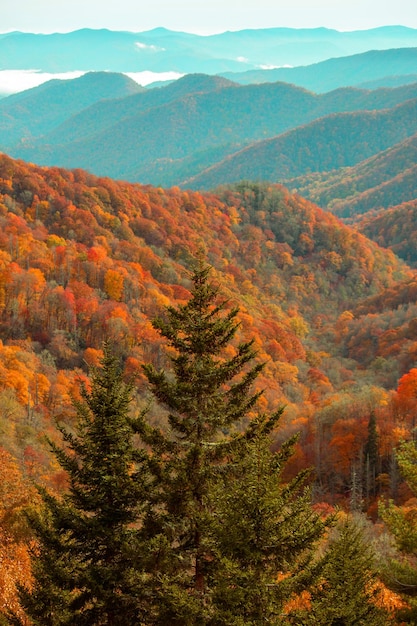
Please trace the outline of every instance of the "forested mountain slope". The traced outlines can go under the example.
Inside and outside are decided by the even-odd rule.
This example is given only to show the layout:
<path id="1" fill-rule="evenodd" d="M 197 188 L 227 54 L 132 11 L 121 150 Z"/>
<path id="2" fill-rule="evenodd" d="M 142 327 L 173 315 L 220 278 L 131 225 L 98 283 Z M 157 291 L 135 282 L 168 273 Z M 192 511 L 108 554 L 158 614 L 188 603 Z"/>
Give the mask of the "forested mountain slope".
<path id="1" fill-rule="evenodd" d="M 417 198 L 417 179 L 416 174 L 417 152 L 417 134 L 378 154 L 354 166 L 324 173 L 316 173 L 285 181 L 286 185 L 326 209 L 342 217 L 354 218 L 369 211 L 384 209 Z"/>
<path id="2" fill-rule="evenodd" d="M 352 314 L 344 318 L 341 345 L 346 357 L 353 359 L 362 364 L 364 368 L 372 368 L 384 372 L 388 377 L 395 373 L 406 373 L 415 368 L 417 356 L 417 282 L 415 276 L 412 280 L 401 283 L 383 291 L 378 295 L 365 300 L 352 310 Z"/>
<path id="3" fill-rule="evenodd" d="M 88 107 L 79 113 L 70 117 L 64 122 L 41 138 L 41 143 L 52 144 L 64 144 L 93 135 L 116 124 L 123 119 L 135 116 L 143 112 L 191 95 L 217 91 L 229 87 L 237 86 L 233 82 L 221 77 L 202 74 L 190 74 L 159 88 L 152 88 L 142 91 L 136 96 L 107 101 L 101 101 Z"/>
<path id="4" fill-rule="evenodd" d="M 220 80 L 188 77 L 166 87 L 120 100 L 98 104 L 44 137 L 23 141 L 7 151 L 16 156 L 44 164 L 86 168 L 96 173 L 130 180 L 163 185 L 177 184 L 193 177 L 197 173 L 253 141 L 274 136 L 332 112 L 384 109 L 415 98 L 417 86 L 413 85 L 398 88 L 369 91 L 350 89 L 337 91 L 319 96 L 298 87 L 280 83 L 239 87 L 228 84 L 224 89 Z M 354 136 L 361 132 L 361 126 L 372 114 L 362 117 L 358 114 L 353 123 L 358 126 Z M 402 138 L 401 125 L 397 123 L 396 141 Z M 258 172 L 247 172 L 247 178 L 258 178 Z M 343 149 L 344 136 L 338 138 L 340 153 Z M 351 159 L 347 156 L 340 164 L 344 164 Z M 270 171 L 266 170 L 264 177 L 268 178 Z M 407 109 L 403 116 L 407 122 Z M 282 175 L 295 175 L 286 171 Z M 379 145 L 387 146 L 381 139 Z"/>
<path id="5" fill-rule="evenodd" d="M 392 253 L 379 247 L 337 218 L 278 185 L 243 183 L 215 194 L 140 186 L 93 176 L 84 171 L 35 166 L 0 155 L 0 444 L 7 458 L 3 468 L 14 466 L 21 485 L 24 476 L 62 492 L 66 485 L 66 474 L 53 463 L 44 444 L 44 434 L 56 439 L 55 419 L 73 429 L 75 416 L 71 398 L 78 399 L 81 381 L 88 385 L 87 366 L 99 363 L 104 343 L 107 339 L 122 365 L 124 378 L 134 382 L 134 412 L 148 407 L 150 421 L 158 427 L 164 424 L 165 414 L 150 404 L 142 364 L 166 367 L 168 354 L 162 338 L 151 325 L 151 320 L 164 313 L 164 306 L 185 303 L 190 295 L 190 268 L 200 254 L 212 266 L 212 277 L 231 308 L 238 307 L 238 341 L 253 340 L 257 363 L 265 363 L 254 390 L 264 390 L 260 411 L 275 410 L 278 404 L 287 406 L 273 445 L 298 431 L 301 435 L 285 474 L 287 479 L 303 468 L 316 466 L 316 500 L 347 505 L 353 469 L 359 464 L 372 411 L 376 413 L 381 435 L 379 464 L 385 478 L 373 487 L 388 496 L 396 479 L 391 468 L 393 447 L 412 430 L 410 407 L 395 387 L 416 361 L 416 274 Z"/>
<path id="6" fill-rule="evenodd" d="M 2 206 L 0 246 L 2 251 L 0 332 L 4 342 L 18 345 L 22 342 L 60 368 L 81 367 L 87 350 L 99 350 L 105 337 L 114 341 L 122 358 L 142 360 L 158 354 L 158 342 L 149 329 L 149 320 L 162 304 L 184 298 L 188 286 L 184 269 L 202 249 L 230 298 L 241 305 L 244 333 L 257 337 L 261 357 L 270 362 L 264 373 L 276 394 L 283 395 L 287 370 L 298 394 L 303 387 L 304 368 L 294 364 L 307 361 L 307 350 L 320 351 L 320 341 L 314 329 L 334 322 L 339 314 L 362 298 L 377 293 L 401 279 L 408 279 L 412 274 L 392 253 L 382 250 L 329 214 L 280 187 L 263 187 L 248 185 L 222 192 L 221 196 L 143 187 L 96 178 L 80 170 L 70 171 L 36 167 L 2 156 L 0 163 Z M 279 379 L 284 387 L 278 391 Z"/>
<path id="7" fill-rule="evenodd" d="M 151 89 L 129 98 L 99 102 L 69 118 L 57 128 L 39 138 L 41 144 L 64 144 L 96 134 L 105 129 L 110 128 L 122 119 L 132 118 L 131 126 L 135 123 L 134 118 L 141 112 L 194 95 L 215 92 L 210 98 L 198 97 L 195 105 L 198 113 L 204 116 L 211 128 L 216 128 L 216 115 L 220 118 L 217 122 L 220 128 L 227 108 L 248 117 L 247 123 L 250 127 L 250 137 L 264 136 L 273 133 L 280 132 L 330 113 L 365 109 L 369 110 L 389 108 L 413 98 L 417 97 L 417 83 L 392 89 L 381 88 L 373 91 L 361 89 L 345 88 L 326 94 L 318 95 L 290 84 L 277 84 L 273 86 L 248 86 L 231 93 L 223 93 L 222 89 L 238 85 L 223 78 L 195 74 L 186 76 L 163 87 Z M 265 114 L 263 106 L 271 118 L 268 127 L 263 120 Z M 185 117 L 185 121 L 192 127 L 196 124 L 195 119 Z M 228 133 L 232 132 L 233 122 L 228 119 Z M 185 104 L 183 115 L 187 116 L 187 105 Z M 176 114 L 171 121 L 175 124 L 178 116 Z M 170 113 L 169 107 L 166 111 L 169 119 Z"/>
<path id="8" fill-rule="evenodd" d="M 258 142 L 232 155 L 184 183 L 195 188 L 212 188 L 225 182 L 229 183 L 244 179 L 255 180 L 266 180 L 277 182 L 311 172 L 323 172 L 355 164 L 392 146 L 417 132 L 417 99 L 413 99 L 391 109 L 380 111 L 368 111 L 330 115 L 277 137 Z"/>
<path id="9" fill-rule="evenodd" d="M 355 225 L 358 230 L 374 241 L 385 248 L 389 248 L 394 251 L 396 255 L 403 259 L 413 267 L 417 267 L 417 200 L 412 200 L 390 208 L 386 210 L 367 214 L 357 221 Z"/>
<path id="10" fill-rule="evenodd" d="M 32 137 L 44 134 L 61 123 L 68 118 L 96 102 L 108 98 L 120 98 L 146 90 L 134 81 L 123 74 L 104 72 L 90 72 L 76 79 L 64 80 L 54 79 L 34 88 L 7 97 L 0 101 L 0 146 L 9 146 L 20 140 L 27 140 Z"/>
<path id="11" fill-rule="evenodd" d="M 224 78 L 205 75 L 188 75 L 163 88 L 145 89 L 123 74 L 113 74 L 105 72 L 91 72 L 77 79 L 49 81 L 38 87 L 8 97 L 0 101 L 0 113 L 4 115 L 3 132 L 0 137 L 1 146 L 9 146 L 20 141 L 46 136 L 43 141 L 63 143 L 86 137 L 111 126 L 124 118 L 194 93 L 206 92 L 234 85 L 231 81 Z M 108 89 L 96 89 L 103 82 Z M 121 89 L 122 84 L 126 89 Z"/>

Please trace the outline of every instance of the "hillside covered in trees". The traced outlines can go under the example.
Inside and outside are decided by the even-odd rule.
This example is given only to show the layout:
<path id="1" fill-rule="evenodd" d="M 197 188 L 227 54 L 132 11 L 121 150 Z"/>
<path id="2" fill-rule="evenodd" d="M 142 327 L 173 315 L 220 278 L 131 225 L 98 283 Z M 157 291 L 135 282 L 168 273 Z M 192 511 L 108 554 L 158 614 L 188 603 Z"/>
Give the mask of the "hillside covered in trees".
<path id="1" fill-rule="evenodd" d="M 417 262 L 416 243 L 417 239 L 416 234 L 416 221 L 417 201 L 415 201 L 406 202 L 383 211 L 370 212 L 357 221 L 357 226 L 360 231 L 383 247 L 392 249 L 396 255 L 403 259 L 414 268 Z"/>
<path id="2" fill-rule="evenodd" d="M 147 445 L 176 454 L 156 434 L 165 429 L 173 401 L 157 373 L 170 367 L 181 341 L 168 347 L 174 332 L 156 320 L 167 311 L 185 308 L 195 290 L 189 275 L 199 257 L 212 267 L 210 277 L 225 299 L 225 314 L 236 318 L 235 343 L 225 347 L 225 359 L 232 358 L 238 345 L 250 345 L 255 376 L 251 379 L 260 414 L 272 414 L 285 405 L 277 427 L 269 430 L 271 450 L 280 451 L 289 439 L 294 453 L 285 458 L 284 485 L 312 466 L 315 473 L 308 479 L 312 499 L 321 511 L 337 505 L 364 511 L 376 519 L 376 497 L 387 496 L 402 506 L 412 495 L 393 461 L 394 450 L 401 440 L 412 438 L 417 400 L 415 396 L 416 320 L 415 271 L 397 257 L 331 215 L 279 185 L 245 183 L 220 189 L 217 194 L 135 185 L 96 177 L 83 171 L 35 166 L 0 156 L 0 441 L 4 471 L 1 531 L 6 538 L 1 547 L 5 563 L 1 612 L 16 608 L 13 581 L 29 579 L 28 547 L 32 536 L 19 511 L 31 499 L 35 508 L 42 505 L 33 495 L 30 479 L 38 482 L 59 500 L 68 486 L 70 461 L 52 454 L 44 439 L 46 433 L 56 451 L 62 444 L 55 422 L 60 424 L 66 442 L 80 450 L 72 436 L 77 427 L 80 407 L 90 392 L 89 370 L 103 362 L 103 345 L 108 341 L 121 368 L 120 379 L 132 385 L 130 409 L 135 416 L 145 410 L 150 429 L 137 426 Z M 230 556 L 230 568 L 216 572 L 226 582 L 215 602 L 228 593 L 228 601 L 239 603 L 228 585 L 239 546 L 236 535 L 236 551 Z M 169 594 L 178 600 L 181 571 L 170 588 L 164 608 L 170 616 Z M 255 417 L 251 405 L 234 432 L 243 432 Z M 318 616 L 321 611 L 320 586 L 309 594 Z M 229 525 L 238 524 L 230 509 L 223 510 Z M 173 518 L 159 519 L 158 524 L 178 524 L 172 510 Z M 150 401 L 152 387 L 164 407 Z M 225 425 L 217 424 L 223 436 L 230 434 Z M 158 497 L 169 488 L 162 480 Z M 176 373 L 185 374 L 181 359 Z M 67 506 L 80 506 L 80 501 L 70 500 Z M 155 465 L 154 479 L 163 480 Z M 239 502 L 243 493 L 229 494 Z"/>
<path id="3" fill-rule="evenodd" d="M 389 208 L 414 199 L 417 195 L 415 168 L 416 170 L 417 134 L 380 153 L 353 166 L 330 171 L 323 173 L 314 173 L 286 181 L 287 186 L 326 209 L 339 216 L 353 220 L 357 217 L 367 213 Z"/>
<path id="4" fill-rule="evenodd" d="M 230 155 L 185 182 L 194 188 L 210 189 L 224 183 L 232 183 L 243 179 L 280 182 L 312 172 L 325 172 L 348 166 L 352 166 L 414 135 L 416 131 L 416 115 L 417 99 L 410 99 L 403 103 L 383 111 L 371 110 L 327 115 L 275 137 L 256 142 L 241 150 Z"/>
<path id="5" fill-rule="evenodd" d="M 248 185 L 223 190 L 219 195 L 141 187 L 97 178 L 83 172 L 39 168 L 1 157 L 3 212 L 2 237 L 1 330 L 4 343 L 32 346 L 33 356 L 63 370 L 84 367 L 84 360 L 99 351 L 105 338 L 115 341 L 120 356 L 132 365 L 159 356 L 158 340 L 148 323 L 162 305 L 188 297 L 186 271 L 192 259 L 202 252 L 231 300 L 240 304 L 242 333 L 256 338 L 260 358 L 269 362 L 262 376 L 268 378 L 274 396 L 294 404 L 308 401 L 311 385 L 308 364 L 319 364 L 320 376 L 328 380 L 321 391 L 336 389 L 345 375 L 335 369 L 333 335 L 342 314 L 343 326 L 349 322 L 346 312 L 355 310 L 361 300 L 395 288 L 396 282 L 412 280 L 413 272 L 388 251 L 382 249 L 315 206 L 287 192 L 284 187 Z M 351 381 L 362 377 L 360 360 L 350 371 Z M 411 344 L 403 336 L 400 349 L 405 356 Z M 28 401 L 28 388 L 21 397 Z"/>

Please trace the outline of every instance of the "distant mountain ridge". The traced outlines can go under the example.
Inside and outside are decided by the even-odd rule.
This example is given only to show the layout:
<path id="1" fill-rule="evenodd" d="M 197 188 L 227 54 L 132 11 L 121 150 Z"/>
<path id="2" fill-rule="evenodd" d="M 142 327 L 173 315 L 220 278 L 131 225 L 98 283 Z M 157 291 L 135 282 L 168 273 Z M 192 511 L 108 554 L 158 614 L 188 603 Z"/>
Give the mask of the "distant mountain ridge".
<path id="1" fill-rule="evenodd" d="M 42 138 L 42 143 L 69 143 L 97 133 L 108 128 L 126 118 L 139 113 L 174 101 L 192 94 L 206 93 L 237 85 L 228 79 L 217 76 L 210 76 L 203 74 L 189 74 L 163 87 L 148 90 L 142 89 L 136 94 L 126 98 L 120 98 L 109 100 L 101 100 L 95 103 L 69 118 Z"/>
<path id="2" fill-rule="evenodd" d="M 280 28 L 245 30 L 208 36 L 203 36 L 171 31 L 161 28 L 139 33 L 117 31 L 84 29 L 68 33 L 38 34 L 15 32 L 3 34 L 0 38 L 0 67 L 7 69 L 37 69 L 50 72 L 62 72 L 76 70 L 107 70 L 119 72 L 134 72 L 146 70 L 161 72 L 173 70 L 184 73 L 204 72 L 209 73 L 238 72 L 268 66 L 295 66 L 311 64 L 333 57 L 340 57 L 378 49 L 417 47 L 417 30 L 399 26 L 390 26 L 361 31 L 341 32 L 325 28 L 305 29 Z"/>
<path id="3" fill-rule="evenodd" d="M 66 119 L 96 102 L 111 98 L 125 97 L 146 90 L 134 81 L 123 74 L 107 72 L 90 72 L 76 79 L 68 80 L 61 80 L 55 79 L 34 88 L 8 96 L 0 101 L 0 145 L 8 145 L 17 141 L 21 138 L 25 139 L 41 134 L 58 125 Z"/>
<path id="4" fill-rule="evenodd" d="M 275 134 L 330 113 L 351 110 L 386 108 L 417 96 L 417 83 L 395 89 L 381 89 L 373 92 L 348 89 L 338 90 L 332 93 L 318 96 L 305 90 L 289 84 L 256 86 L 246 86 L 238 91 L 222 94 L 218 91 L 227 87 L 238 87 L 237 84 L 223 78 L 204 75 L 188 75 L 164 87 L 143 92 L 129 98 L 115 100 L 100 101 L 67 120 L 59 127 L 40 139 L 42 144 L 67 144 L 105 130 L 123 119 L 132 118 L 139 113 L 186 97 L 192 94 L 205 94 L 216 92 L 217 96 L 210 96 L 210 112 L 213 119 L 217 113 L 222 113 L 229 102 L 232 117 L 239 113 L 245 100 L 252 100 L 254 104 L 252 108 L 255 114 L 260 107 L 256 105 L 256 98 L 260 104 L 266 103 L 268 107 L 267 116 L 276 115 L 279 108 L 284 109 L 281 113 L 279 123 L 271 121 L 267 128 L 269 133 Z M 259 134 L 254 130 L 252 137 L 258 138 Z M 254 118 L 250 124 L 256 127 L 257 122 Z M 239 126 L 239 119 L 231 121 Z M 258 118 L 265 114 L 259 110 Z M 200 101 L 207 96 L 201 96 Z"/>
<path id="5" fill-rule="evenodd" d="M 321 93 L 350 85 L 361 87 L 364 82 L 379 81 L 373 88 L 385 86 L 395 86 L 415 81 L 406 77 L 415 75 L 417 66 L 417 46 L 397 49 L 381 50 L 372 50 L 357 54 L 340 58 L 332 58 L 319 62 L 298 67 L 282 67 L 273 69 L 255 70 L 237 73 L 231 72 L 221 74 L 225 77 L 240 84 L 247 84 L 282 81 L 301 86 L 317 93 Z M 391 85 L 396 80 L 397 84 Z"/>
<path id="6" fill-rule="evenodd" d="M 96 174 L 164 187 L 175 186 L 207 189 L 244 179 L 284 183 L 346 219 L 354 219 L 356 215 L 409 201 L 416 197 L 416 160 L 413 135 L 417 133 L 416 120 L 417 80 L 417 31 L 394 26 L 365 32 L 340 33 L 326 29 L 279 29 L 249 30 L 206 37 L 157 29 L 142 34 L 84 30 L 71 33 L 40 36 L 16 32 L 0 35 L 0 58 L 23 59 L 30 48 L 33 61 L 44 57 L 55 63 L 54 72 L 63 60 L 71 66 L 88 51 L 91 63 L 102 62 L 107 53 L 126 71 L 130 69 L 132 48 L 138 64 L 133 69 L 169 69 L 163 65 L 168 57 L 177 70 L 192 57 L 198 72 L 187 73 L 181 79 L 146 90 L 121 72 L 88 72 L 78 79 L 49 81 L 36 88 L 0 99 L 0 151 L 43 165 L 86 169 Z M 308 64 L 292 68 L 260 69 L 274 64 L 263 63 L 266 54 L 288 54 L 295 49 L 302 56 L 310 45 Z M 240 70 L 244 64 L 253 66 L 250 72 L 223 71 L 230 58 Z M 316 47 L 325 57 L 331 47 L 333 57 L 313 63 Z M 211 62 L 222 65 L 222 71 L 215 72 Z M 362 45 L 375 48 L 358 53 Z M 394 48 L 377 50 L 388 42 Z M 56 55 L 51 52 L 58 43 L 61 47 Z M 353 46 L 357 52 L 346 56 Z M 248 79 L 257 84 L 243 84 Z"/>
<path id="7" fill-rule="evenodd" d="M 196 188 L 206 189 L 244 179 L 280 182 L 286 179 L 313 172 L 322 172 L 353 165 L 392 146 L 417 132 L 417 99 L 412 99 L 391 109 L 379 111 L 364 111 L 352 113 L 342 113 L 330 115 L 271 139 L 260 141 L 226 158 L 183 184 Z"/>
<path id="8" fill-rule="evenodd" d="M 383 87 L 395 88 L 396 87 L 405 85 L 415 83 L 417 82 L 417 74 L 406 74 L 400 75 L 385 76 L 381 78 L 369 80 L 354 86 L 365 89 L 377 89 Z"/>
<path id="9" fill-rule="evenodd" d="M 97 102 L 67 119 L 60 125 L 51 126 L 43 136 L 36 137 L 34 131 L 27 137 L 19 136 L 21 127 L 17 127 L 16 143 L 0 143 L 1 148 L 13 156 L 47 165 L 60 165 L 66 167 L 83 167 L 98 174 L 158 185 L 194 184 L 194 178 L 226 157 L 237 152 L 252 142 L 277 136 L 287 131 L 313 122 L 326 115 L 339 112 L 386 109 L 417 97 L 417 84 L 392 89 L 370 90 L 343 89 L 321 95 L 317 95 L 299 87 L 282 83 L 242 86 L 236 85 L 225 79 L 211 76 L 189 75 L 165 87 L 135 94 L 127 97 Z M 8 108 L 8 98 L 0 102 L 0 110 L 7 114 L 10 137 L 12 133 L 10 126 L 14 113 L 14 105 Z M 286 178 L 305 172 L 288 168 L 279 175 Z M 259 173 L 248 170 L 245 178 L 260 177 Z M 405 137 L 395 135 L 395 143 Z M 52 98 L 48 98 L 48 107 L 53 106 Z M 265 169 L 265 178 L 270 177 L 270 171 Z M 227 176 L 223 181 L 216 179 L 215 184 L 229 180 Z M 342 160 L 341 164 L 352 164 Z"/>

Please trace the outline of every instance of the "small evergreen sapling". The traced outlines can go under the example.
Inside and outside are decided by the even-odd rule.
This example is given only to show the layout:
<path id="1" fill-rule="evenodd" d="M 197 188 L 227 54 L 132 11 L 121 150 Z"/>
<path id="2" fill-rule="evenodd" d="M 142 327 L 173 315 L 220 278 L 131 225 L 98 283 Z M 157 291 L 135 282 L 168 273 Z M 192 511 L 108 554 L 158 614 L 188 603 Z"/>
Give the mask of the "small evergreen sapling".
<path id="1" fill-rule="evenodd" d="M 374 558 L 370 547 L 365 542 L 362 531 L 352 519 L 346 519 L 341 524 L 330 541 L 320 583 L 311 589 L 311 606 L 304 616 L 299 616 L 290 622 L 301 626 L 387 626 L 393 623 L 391 616 L 381 607 L 380 596 L 380 591 L 374 565 Z"/>

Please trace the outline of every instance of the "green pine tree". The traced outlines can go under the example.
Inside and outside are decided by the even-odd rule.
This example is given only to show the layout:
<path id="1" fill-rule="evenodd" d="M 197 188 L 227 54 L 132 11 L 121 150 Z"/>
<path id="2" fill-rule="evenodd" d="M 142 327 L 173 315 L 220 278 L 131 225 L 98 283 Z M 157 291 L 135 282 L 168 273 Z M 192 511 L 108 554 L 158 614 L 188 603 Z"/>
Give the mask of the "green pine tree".
<path id="1" fill-rule="evenodd" d="M 144 369 L 155 397 L 168 411 L 169 428 L 166 433 L 148 426 L 144 419 L 140 430 L 142 437 L 151 450 L 152 468 L 159 485 L 155 507 L 145 526 L 153 536 L 157 564 L 154 577 L 154 589 L 159 607 L 155 623 L 161 626 L 190 626 L 226 623 L 224 604 L 230 601 L 235 604 L 240 600 L 230 590 L 235 584 L 230 575 L 249 563 L 241 556 L 236 534 L 227 519 L 240 514 L 233 500 L 242 497 L 247 488 L 244 464 L 256 466 L 258 450 L 249 442 L 270 431 L 278 419 L 280 411 L 269 419 L 245 426 L 260 394 L 251 392 L 252 385 L 263 365 L 249 365 L 256 355 L 251 341 L 237 345 L 233 357 L 224 355 L 238 329 L 237 309 L 228 310 L 226 302 L 219 302 L 217 291 L 209 281 L 209 268 L 201 265 L 194 271 L 192 296 L 185 305 L 167 308 L 165 319 L 157 319 L 153 324 L 174 350 L 171 372 L 159 371 L 149 364 Z M 262 616 L 260 623 L 268 623 L 267 615 L 273 614 L 268 584 L 273 583 L 283 564 L 286 572 L 290 564 L 320 533 L 318 520 L 313 521 L 304 499 L 299 512 L 292 498 L 296 485 L 287 488 L 278 487 L 280 466 L 287 454 L 287 450 L 279 457 L 266 457 L 257 484 L 265 483 L 266 495 L 258 494 L 260 507 L 270 506 L 271 512 L 266 511 L 260 543 L 248 542 L 249 550 L 264 551 L 264 557 L 254 556 L 250 574 L 240 580 L 240 598 L 246 597 L 248 603 L 267 602 L 267 611 L 254 608 L 252 613 Z M 219 490 L 225 487 L 224 476 L 230 476 L 230 471 L 239 485 L 236 495 L 229 494 L 226 501 L 220 501 Z M 269 558 L 275 559 L 260 581 L 256 576 Z M 310 522 L 303 535 L 302 525 L 295 531 L 291 523 L 291 516 L 297 523 Z M 267 531 L 274 529 L 273 546 L 268 548 Z M 236 613 L 236 619 L 244 619 L 245 611 Z M 287 506 L 285 513 L 281 510 L 277 521 L 276 516 L 281 506 Z M 277 602 L 282 606 L 282 597 L 276 594 Z M 227 527 L 219 528 L 219 517 Z M 239 519 L 240 527 L 244 533 L 244 521 Z M 227 502 L 233 510 L 226 509 Z"/>
<path id="2" fill-rule="evenodd" d="M 304 486 L 309 472 L 301 472 L 287 485 L 282 478 L 282 473 L 293 450 L 297 437 L 293 437 L 285 442 L 277 453 L 272 453 L 270 434 L 281 416 L 282 410 L 270 418 L 261 417 L 252 424 L 252 436 L 248 430 L 246 438 L 241 441 L 239 452 L 219 487 L 218 496 L 219 507 L 217 516 L 220 554 L 222 567 L 217 576 L 216 595 L 217 615 L 213 623 L 217 626 L 253 626 L 263 624 L 287 624 L 286 604 L 293 594 L 298 594 L 312 584 L 320 572 L 321 562 L 315 560 L 312 548 L 323 534 L 324 524 L 312 510 L 310 490 Z"/>
<path id="3" fill-rule="evenodd" d="M 106 345 L 102 366 L 93 373 L 90 391 L 83 387 L 82 401 L 76 402 L 78 421 L 75 434 L 60 426 L 65 448 L 49 442 L 60 465 L 69 473 L 69 491 L 61 500 L 41 489 L 45 509 L 41 515 L 29 517 L 40 545 L 34 556 L 34 588 L 21 590 L 22 605 L 33 622 L 42 626 L 71 625 L 113 625 L 140 624 L 145 611 L 140 560 L 140 539 L 137 525 L 146 506 L 149 481 L 145 455 L 133 445 L 134 425 L 128 414 L 132 387 L 123 382 L 118 362 Z"/>
<path id="4" fill-rule="evenodd" d="M 361 530 L 352 520 L 347 519 L 339 527 L 330 542 L 320 583 L 311 589 L 311 607 L 307 611 L 295 618 L 290 623 L 302 626 L 386 626 L 393 621 L 386 611 L 378 606 L 378 579 L 375 571 L 373 554 L 369 546 L 365 541 Z"/>

